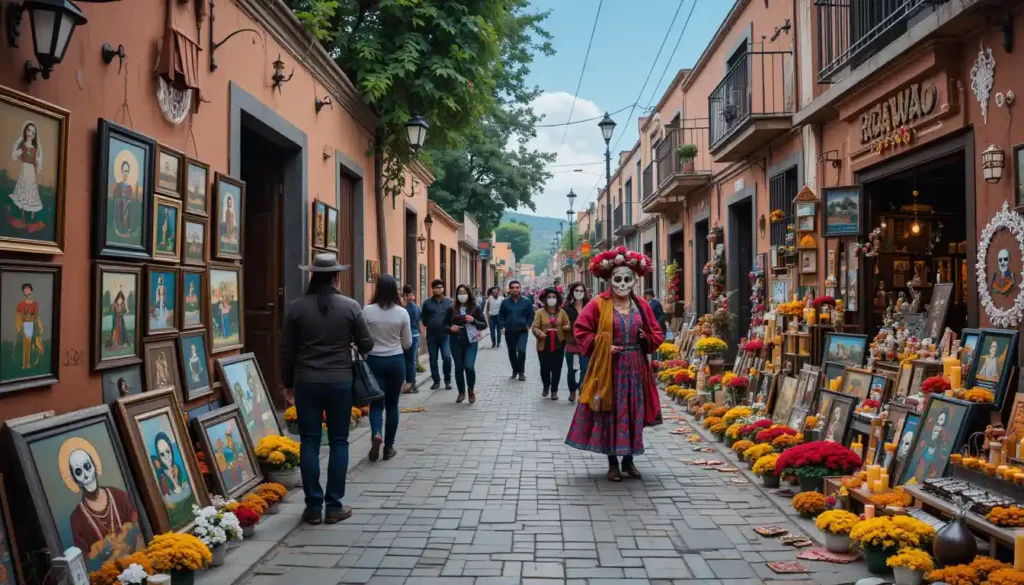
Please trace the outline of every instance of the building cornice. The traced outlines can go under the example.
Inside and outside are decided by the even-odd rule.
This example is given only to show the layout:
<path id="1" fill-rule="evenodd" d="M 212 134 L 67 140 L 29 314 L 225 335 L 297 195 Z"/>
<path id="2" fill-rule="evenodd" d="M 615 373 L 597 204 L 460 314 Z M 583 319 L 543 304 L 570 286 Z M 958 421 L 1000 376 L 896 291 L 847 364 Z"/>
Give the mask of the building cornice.
<path id="1" fill-rule="evenodd" d="M 428 210 L 435 219 L 439 218 L 451 228 L 457 231 L 461 228 L 461 223 L 457 221 L 441 208 L 434 201 L 428 201 Z"/>
<path id="2" fill-rule="evenodd" d="M 684 93 L 688 91 L 702 70 L 725 39 L 732 28 L 736 23 L 744 10 L 750 4 L 751 0 L 736 0 L 732 8 L 699 58 L 683 82 L 681 89 Z"/>

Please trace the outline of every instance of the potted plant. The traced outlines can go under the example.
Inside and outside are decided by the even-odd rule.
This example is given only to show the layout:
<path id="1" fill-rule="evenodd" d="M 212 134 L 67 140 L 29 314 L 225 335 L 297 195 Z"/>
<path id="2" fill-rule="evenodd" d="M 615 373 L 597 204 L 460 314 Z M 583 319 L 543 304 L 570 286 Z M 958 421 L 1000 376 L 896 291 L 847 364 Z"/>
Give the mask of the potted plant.
<path id="1" fill-rule="evenodd" d="M 751 469 L 757 460 L 764 456 L 774 452 L 774 448 L 769 444 L 760 443 L 762 444 L 756 444 L 743 451 L 742 454 L 743 459 L 748 463 Z"/>
<path id="2" fill-rule="evenodd" d="M 240 501 L 241 506 L 249 507 L 251 509 L 261 516 L 266 513 L 269 506 L 266 501 L 262 497 L 255 493 L 249 493 L 242 497 Z"/>
<path id="3" fill-rule="evenodd" d="M 280 502 L 287 496 L 288 490 L 282 484 L 271 482 L 261 484 L 255 492 L 268 503 L 267 514 L 277 514 L 280 509 Z"/>
<path id="4" fill-rule="evenodd" d="M 293 405 L 290 406 L 284 411 L 283 418 L 286 424 L 288 433 L 294 435 L 299 435 L 299 430 L 297 420 L 297 408 Z"/>
<path id="5" fill-rule="evenodd" d="M 764 487 L 769 488 L 778 488 L 780 484 L 780 478 L 774 473 L 779 454 L 772 453 L 759 458 L 754 464 L 752 468 L 753 473 L 761 477 Z"/>
<path id="6" fill-rule="evenodd" d="M 243 539 L 242 528 L 236 515 L 232 512 L 210 506 L 202 508 L 193 504 L 193 513 L 195 517 L 195 525 L 192 533 L 197 537 L 210 549 L 212 556 L 210 563 L 212 567 L 224 565 L 227 542 Z"/>
<path id="7" fill-rule="evenodd" d="M 895 585 L 920 585 L 926 572 L 934 570 L 934 563 L 930 555 L 925 551 L 914 548 L 903 548 L 895 555 L 886 560 L 886 564 L 893 569 Z"/>
<path id="8" fill-rule="evenodd" d="M 851 542 L 863 550 L 868 569 L 875 574 L 883 574 L 888 572 L 887 559 L 902 549 L 910 547 L 920 547 L 930 545 L 935 533 L 934 529 L 926 523 L 909 516 L 882 516 L 862 521 L 855 525 L 850 534 Z"/>
<path id="9" fill-rule="evenodd" d="M 862 466 L 862 458 L 851 450 L 837 443 L 820 441 L 798 445 L 783 452 L 776 465 L 776 474 L 785 475 L 794 475 L 800 479 L 801 491 L 820 491 L 823 477 L 834 475 L 850 475 Z"/>
<path id="10" fill-rule="evenodd" d="M 299 457 L 300 447 L 298 442 L 288 437 L 277 435 L 269 435 L 260 440 L 255 450 L 256 456 L 268 480 L 282 485 L 291 490 L 299 483 Z"/>
<path id="11" fill-rule="evenodd" d="M 151 560 L 153 568 L 159 572 L 168 573 L 171 577 L 172 585 L 193 585 L 196 571 L 206 568 L 212 560 L 212 554 L 209 548 L 198 538 L 192 534 L 172 533 L 167 533 L 154 536 L 146 550 L 146 554 Z"/>
<path id="12" fill-rule="evenodd" d="M 830 552 L 841 553 L 849 552 L 851 542 L 849 536 L 850 531 L 860 521 L 858 516 L 845 510 L 829 510 L 820 514 L 816 520 L 816 527 L 824 534 L 826 547 Z"/>
<path id="13" fill-rule="evenodd" d="M 754 446 L 753 442 L 745 439 L 737 441 L 733 444 L 731 448 L 738 456 L 742 457 L 742 454 L 748 449 Z"/>
<path id="14" fill-rule="evenodd" d="M 694 173 L 694 160 L 698 153 L 698 149 L 696 145 L 692 144 L 682 144 L 677 147 L 677 153 L 681 167 L 682 173 Z"/>
<path id="15" fill-rule="evenodd" d="M 134 579 L 138 577 L 140 570 L 147 578 L 156 572 L 153 567 L 152 562 L 145 552 L 140 551 L 104 563 L 100 569 L 90 574 L 90 585 L 116 585 L 126 583 L 146 583 L 145 579 L 137 582 L 125 581 L 122 577 Z M 138 568 L 125 575 L 126 571 L 133 566 Z"/>
<path id="16" fill-rule="evenodd" d="M 260 520 L 260 515 L 247 506 L 240 505 L 233 512 L 237 518 L 242 530 L 242 538 L 248 538 L 254 536 L 256 526 Z"/>
<path id="17" fill-rule="evenodd" d="M 813 491 L 804 491 L 793 496 L 792 507 L 804 518 L 812 518 L 827 510 L 828 506 L 825 496 L 819 492 Z"/>

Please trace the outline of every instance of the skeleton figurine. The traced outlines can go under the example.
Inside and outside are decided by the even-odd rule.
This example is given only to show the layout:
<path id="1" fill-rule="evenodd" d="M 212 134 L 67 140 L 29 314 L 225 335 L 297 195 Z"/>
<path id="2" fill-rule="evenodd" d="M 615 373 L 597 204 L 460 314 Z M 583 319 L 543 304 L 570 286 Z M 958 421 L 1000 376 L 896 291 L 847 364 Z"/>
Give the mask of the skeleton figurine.
<path id="1" fill-rule="evenodd" d="M 908 289 L 910 292 L 911 301 L 909 305 L 909 313 L 915 313 L 919 312 L 920 308 L 921 298 L 921 292 L 915 289 L 913 285 L 908 285 Z"/>

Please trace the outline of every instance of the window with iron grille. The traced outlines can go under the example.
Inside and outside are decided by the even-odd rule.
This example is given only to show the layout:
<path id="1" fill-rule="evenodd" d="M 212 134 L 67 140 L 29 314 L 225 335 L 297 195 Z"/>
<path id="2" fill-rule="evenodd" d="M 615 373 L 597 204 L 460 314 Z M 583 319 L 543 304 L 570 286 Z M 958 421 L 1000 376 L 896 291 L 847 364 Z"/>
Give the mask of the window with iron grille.
<path id="1" fill-rule="evenodd" d="M 795 223 L 795 205 L 793 201 L 798 192 L 797 179 L 797 167 L 794 166 L 770 178 L 769 190 L 770 198 L 770 211 L 781 209 L 785 215 L 785 219 L 781 222 L 771 222 L 771 246 L 781 246 L 785 244 L 786 226 Z"/>
<path id="2" fill-rule="evenodd" d="M 625 184 L 625 198 L 624 205 L 625 203 L 624 218 L 624 225 L 633 225 L 632 216 L 632 179 L 628 179 Z"/>

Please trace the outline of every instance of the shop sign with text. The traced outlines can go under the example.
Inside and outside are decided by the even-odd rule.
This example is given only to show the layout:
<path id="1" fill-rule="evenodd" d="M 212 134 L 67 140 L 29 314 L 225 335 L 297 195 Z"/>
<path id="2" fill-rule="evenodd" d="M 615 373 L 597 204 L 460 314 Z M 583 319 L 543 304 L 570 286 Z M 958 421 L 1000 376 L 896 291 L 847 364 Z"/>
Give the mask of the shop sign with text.
<path id="1" fill-rule="evenodd" d="M 920 120 L 931 114 L 936 109 L 937 91 L 935 84 L 912 84 L 887 99 L 877 103 L 860 116 L 861 144 L 869 144 L 873 141 L 901 132 L 904 127 Z"/>

